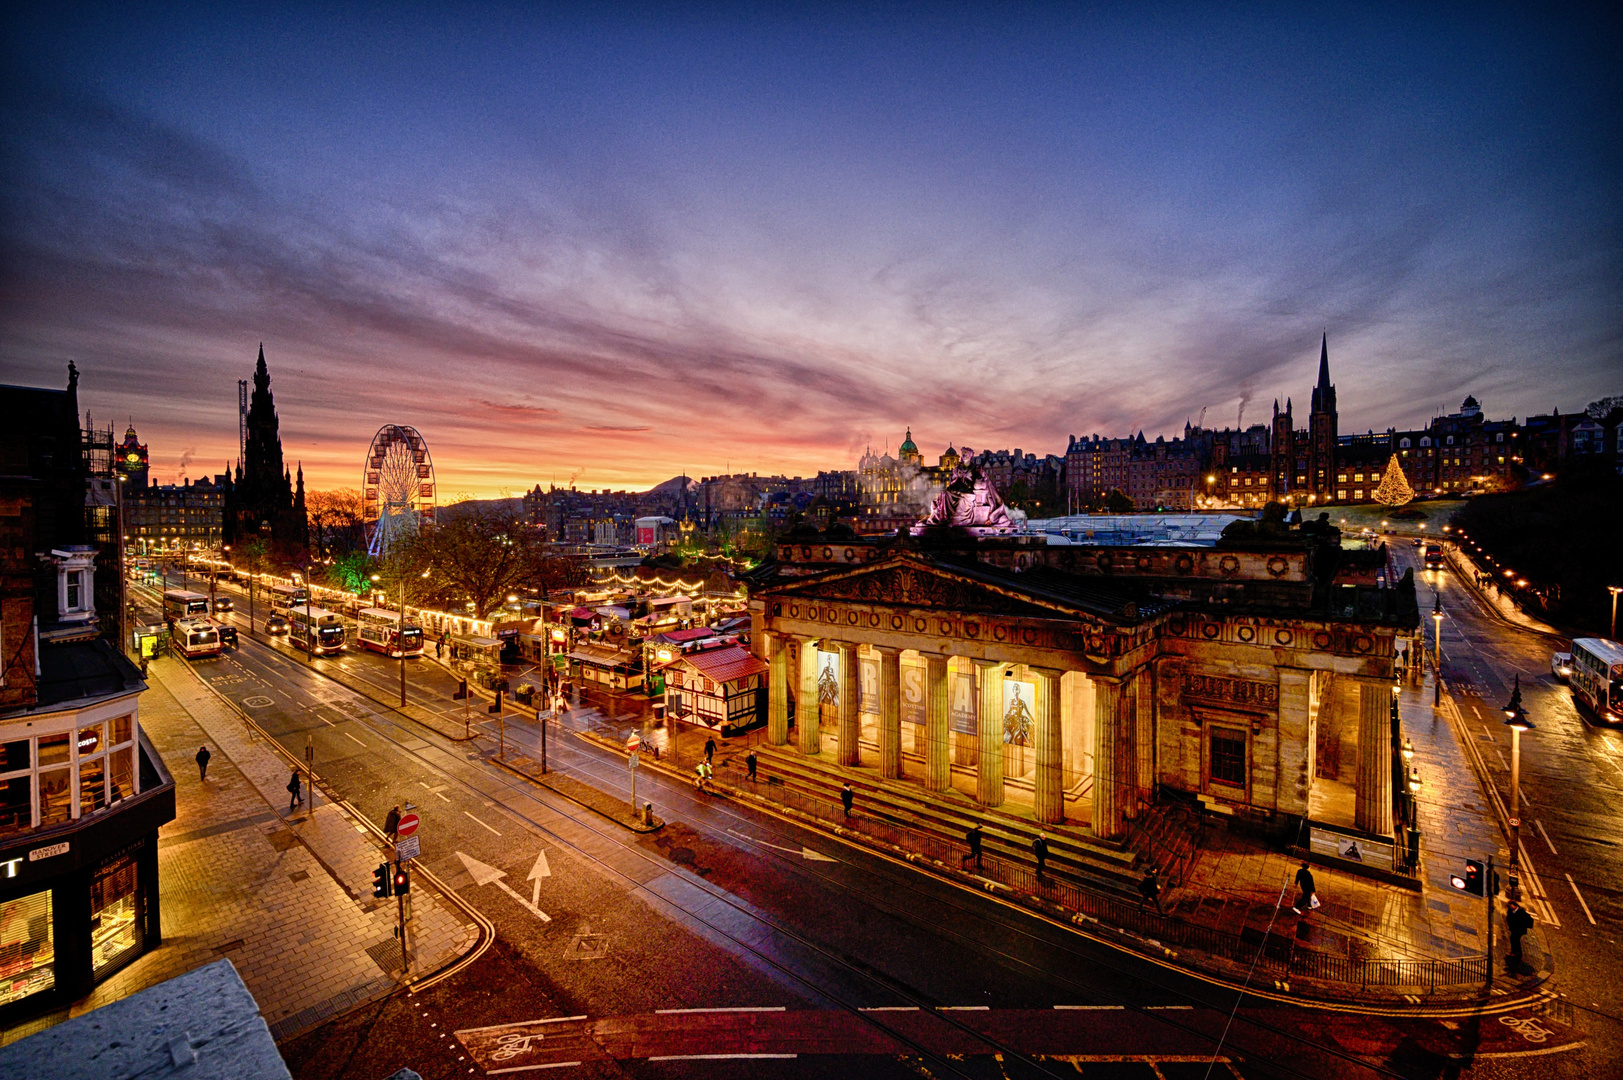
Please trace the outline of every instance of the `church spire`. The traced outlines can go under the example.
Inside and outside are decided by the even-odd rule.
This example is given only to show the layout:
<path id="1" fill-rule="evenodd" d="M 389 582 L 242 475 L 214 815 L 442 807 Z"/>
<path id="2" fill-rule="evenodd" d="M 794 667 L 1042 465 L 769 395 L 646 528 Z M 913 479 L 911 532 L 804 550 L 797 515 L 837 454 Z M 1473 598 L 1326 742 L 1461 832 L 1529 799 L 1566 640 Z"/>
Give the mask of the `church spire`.
<path id="1" fill-rule="evenodd" d="M 1328 365 L 1327 342 L 1327 331 L 1325 331 L 1321 339 L 1321 357 L 1320 361 L 1317 386 L 1321 392 L 1331 387 Z"/>

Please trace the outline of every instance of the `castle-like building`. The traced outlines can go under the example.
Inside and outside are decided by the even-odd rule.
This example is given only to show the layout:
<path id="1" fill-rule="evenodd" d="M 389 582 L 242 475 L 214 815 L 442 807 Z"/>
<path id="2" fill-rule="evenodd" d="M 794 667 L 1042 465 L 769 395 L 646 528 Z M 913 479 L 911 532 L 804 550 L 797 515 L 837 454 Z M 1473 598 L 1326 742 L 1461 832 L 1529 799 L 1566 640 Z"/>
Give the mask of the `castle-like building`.
<path id="1" fill-rule="evenodd" d="M 266 536 L 286 553 L 306 546 L 309 537 L 301 462 L 296 480 L 284 462 L 277 415 L 262 343 L 253 380 L 254 386 L 246 419 L 245 453 L 237 464 L 234 480 L 226 496 L 225 530 L 227 542 Z"/>

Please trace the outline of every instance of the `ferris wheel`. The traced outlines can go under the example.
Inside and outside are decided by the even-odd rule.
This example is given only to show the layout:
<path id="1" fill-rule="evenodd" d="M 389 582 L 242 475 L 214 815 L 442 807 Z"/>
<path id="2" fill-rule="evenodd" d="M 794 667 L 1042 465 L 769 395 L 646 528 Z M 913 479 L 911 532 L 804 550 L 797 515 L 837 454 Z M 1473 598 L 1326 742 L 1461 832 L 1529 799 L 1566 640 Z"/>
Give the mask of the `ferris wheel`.
<path id="1" fill-rule="evenodd" d="M 394 544 L 417 535 L 419 528 L 433 525 L 435 510 L 435 483 L 432 461 L 425 441 L 415 429 L 408 426 L 389 424 L 379 429 L 371 443 L 363 472 L 363 518 L 368 539 L 368 553 L 375 558 L 385 555 Z"/>

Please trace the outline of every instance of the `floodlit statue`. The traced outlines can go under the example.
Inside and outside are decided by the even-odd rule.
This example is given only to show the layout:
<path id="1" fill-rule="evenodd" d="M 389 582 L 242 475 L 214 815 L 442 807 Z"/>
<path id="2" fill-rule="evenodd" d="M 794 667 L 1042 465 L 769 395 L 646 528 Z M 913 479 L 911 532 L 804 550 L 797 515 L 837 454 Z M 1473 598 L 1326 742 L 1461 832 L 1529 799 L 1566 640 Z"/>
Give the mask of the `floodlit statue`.
<path id="1" fill-rule="evenodd" d="M 949 480 L 933 504 L 929 513 L 915 530 L 931 527 L 947 527 L 994 530 L 1013 529 L 1014 523 L 992 484 L 981 474 L 959 465 L 955 467 Z"/>

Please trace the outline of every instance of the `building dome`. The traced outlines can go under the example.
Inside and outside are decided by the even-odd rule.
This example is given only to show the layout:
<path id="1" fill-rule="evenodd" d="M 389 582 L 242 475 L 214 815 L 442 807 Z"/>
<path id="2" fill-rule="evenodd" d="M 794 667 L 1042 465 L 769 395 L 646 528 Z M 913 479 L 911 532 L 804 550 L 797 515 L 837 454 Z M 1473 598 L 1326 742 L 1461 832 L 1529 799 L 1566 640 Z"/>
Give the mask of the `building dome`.
<path id="1" fill-rule="evenodd" d="M 917 447 L 911 438 L 910 426 L 907 430 L 904 441 L 899 448 L 899 454 L 904 455 L 915 455 L 919 453 Z"/>

